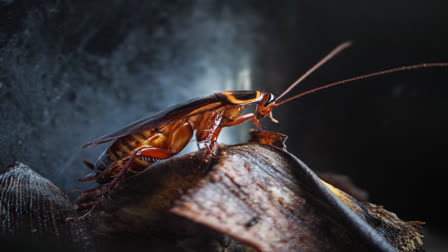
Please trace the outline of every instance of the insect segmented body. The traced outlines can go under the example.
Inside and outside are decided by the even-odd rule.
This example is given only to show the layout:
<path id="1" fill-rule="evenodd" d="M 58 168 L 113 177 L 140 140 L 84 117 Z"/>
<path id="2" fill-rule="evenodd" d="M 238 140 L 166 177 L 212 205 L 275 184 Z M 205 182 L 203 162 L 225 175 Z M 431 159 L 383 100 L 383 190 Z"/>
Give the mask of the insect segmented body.
<path id="1" fill-rule="evenodd" d="M 226 91 L 213 94 L 209 96 L 189 101 L 183 104 L 171 107 L 164 111 L 139 120 L 111 133 L 90 142 L 82 147 L 87 149 L 100 144 L 114 140 L 113 144 L 103 152 L 95 164 L 84 161 L 87 166 L 94 170 L 93 175 L 80 179 L 81 181 L 96 180 L 100 185 L 100 189 L 104 185 L 108 185 L 102 192 L 102 196 L 107 195 L 122 177 L 138 173 L 159 160 L 170 158 L 180 152 L 188 143 L 193 136 L 195 130 L 198 147 L 205 146 L 208 156 L 214 155 L 214 146 L 223 127 L 231 127 L 244 122 L 250 120 L 260 129 L 259 120 L 267 116 L 274 122 L 278 122 L 272 116 L 272 108 L 311 93 L 330 87 L 365 78 L 406 70 L 429 67 L 447 67 L 448 63 L 430 63 L 399 67 L 360 76 L 324 85 L 301 93 L 289 98 L 279 101 L 287 93 L 328 60 L 351 44 L 350 42 L 345 42 L 337 47 L 317 63 L 298 79 L 275 99 L 273 94 L 257 91 Z M 244 108 L 255 104 L 256 108 L 253 113 L 241 114 Z M 101 201 L 101 196 L 96 203 L 87 213 L 80 217 L 67 219 L 80 219 L 89 215 Z"/>
<path id="2" fill-rule="evenodd" d="M 196 129 L 196 139 L 199 146 L 203 145 L 212 156 L 217 138 L 222 128 L 236 125 L 249 119 L 256 120 L 256 115 L 251 113 L 240 117 L 242 110 L 247 106 L 260 103 L 263 107 L 274 101 L 272 94 L 255 91 L 227 91 L 190 101 L 184 104 L 173 107 L 165 111 L 141 120 L 126 127 L 88 143 L 82 148 L 89 148 L 104 142 L 115 140 L 111 147 L 107 148 L 93 165 L 86 162 L 95 172 L 93 176 L 82 178 L 81 181 L 86 181 L 96 179 L 99 184 L 115 183 L 114 178 L 138 173 L 158 160 L 170 158 L 180 152 L 189 142 Z"/>

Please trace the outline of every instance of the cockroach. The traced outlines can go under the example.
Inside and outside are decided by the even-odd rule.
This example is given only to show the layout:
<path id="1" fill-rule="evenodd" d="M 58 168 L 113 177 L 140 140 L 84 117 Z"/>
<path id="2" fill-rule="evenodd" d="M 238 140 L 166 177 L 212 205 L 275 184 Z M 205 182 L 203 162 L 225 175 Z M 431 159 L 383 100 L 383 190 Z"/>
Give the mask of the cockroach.
<path id="1" fill-rule="evenodd" d="M 96 180 L 100 188 L 106 186 L 96 203 L 87 213 L 80 217 L 71 219 L 80 219 L 91 214 L 94 209 L 102 200 L 103 196 L 108 195 L 120 179 L 126 176 L 135 174 L 150 166 L 159 160 L 167 159 L 179 153 L 189 142 L 193 136 L 194 130 L 199 149 L 203 145 L 206 150 L 207 156 L 213 156 L 215 151 L 215 143 L 223 127 L 231 127 L 250 120 L 259 128 L 261 127 L 259 120 L 268 116 L 272 122 L 278 123 L 272 116 L 272 109 L 280 105 L 311 93 L 327 88 L 358 80 L 405 70 L 432 67 L 448 67 L 448 62 L 411 65 L 380 71 L 335 82 L 312 89 L 280 101 L 289 92 L 313 72 L 344 49 L 350 46 L 352 42 L 346 42 L 339 45 L 318 62 L 293 83 L 282 93 L 276 99 L 272 93 L 256 91 L 225 91 L 213 94 L 209 96 L 192 100 L 182 104 L 171 107 L 166 110 L 139 120 L 113 132 L 92 141 L 82 146 L 84 150 L 103 143 L 115 140 L 110 147 L 105 150 L 94 164 L 82 160 L 86 165 L 93 170 L 93 174 L 80 179 L 80 181 Z M 244 108 L 253 105 L 257 106 L 254 112 L 241 115 Z"/>

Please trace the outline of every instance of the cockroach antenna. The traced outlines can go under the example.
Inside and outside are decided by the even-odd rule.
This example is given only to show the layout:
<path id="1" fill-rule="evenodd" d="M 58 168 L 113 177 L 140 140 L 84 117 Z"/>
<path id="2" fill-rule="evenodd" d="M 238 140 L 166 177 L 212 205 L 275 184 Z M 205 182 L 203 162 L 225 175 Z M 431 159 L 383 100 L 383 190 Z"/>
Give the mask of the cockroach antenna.
<path id="1" fill-rule="evenodd" d="M 373 77 L 402 71 L 418 69 L 423 68 L 444 67 L 448 67 L 448 62 L 425 63 L 405 66 L 398 67 L 394 68 L 371 73 L 342 80 L 328 84 L 323 85 L 319 87 L 303 92 L 279 102 L 278 101 L 286 94 L 292 89 L 300 83 L 307 77 L 316 70 L 340 52 L 350 46 L 352 44 L 350 41 L 343 43 L 334 49 L 322 59 L 301 76 L 282 93 L 275 99 L 275 107 L 285 103 L 298 98 L 315 92 L 320 90 L 339 85 L 351 82 L 358 80 L 365 79 Z"/>

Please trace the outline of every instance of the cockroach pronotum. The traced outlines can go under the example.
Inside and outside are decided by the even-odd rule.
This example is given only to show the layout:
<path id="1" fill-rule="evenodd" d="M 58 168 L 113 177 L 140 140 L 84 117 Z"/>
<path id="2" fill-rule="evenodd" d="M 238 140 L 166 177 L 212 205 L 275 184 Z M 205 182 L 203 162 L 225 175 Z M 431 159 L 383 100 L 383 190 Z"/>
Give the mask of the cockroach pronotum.
<path id="1" fill-rule="evenodd" d="M 244 122 L 250 120 L 259 128 L 261 127 L 259 120 L 269 116 L 271 121 L 278 123 L 272 116 L 272 109 L 280 105 L 303 96 L 323 89 L 353 81 L 400 71 L 431 67 L 448 67 L 448 62 L 411 65 L 381 71 L 351 78 L 321 86 L 280 101 L 291 90 L 318 68 L 344 49 L 350 46 L 352 42 L 345 42 L 334 49 L 312 67 L 293 83 L 282 93 L 276 99 L 272 93 L 256 91 L 225 91 L 213 94 L 209 96 L 192 100 L 139 120 L 113 132 L 90 142 L 82 146 L 83 149 L 88 149 L 99 144 L 115 140 L 110 147 L 105 150 L 94 164 L 82 160 L 86 165 L 94 171 L 93 175 L 82 178 L 80 181 L 96 180 L 100 189 L 106 186 L 93 207 L 81 217 L 68 219 L 80 219 L 90 215 L 95 208 L 117 183 L 124 176 L 136 174 L 159 160 L 167 159 L 179 153 L 189 142 L 195 130 L 199 149 L 203 145 L 206 149 L 207 156 L 213 156 L 215 151 L 215 144 L 222 128 L 234 126 Z M 254 113 L 241 114 L 244 108 L 253 105 L 257 105 Z"/>

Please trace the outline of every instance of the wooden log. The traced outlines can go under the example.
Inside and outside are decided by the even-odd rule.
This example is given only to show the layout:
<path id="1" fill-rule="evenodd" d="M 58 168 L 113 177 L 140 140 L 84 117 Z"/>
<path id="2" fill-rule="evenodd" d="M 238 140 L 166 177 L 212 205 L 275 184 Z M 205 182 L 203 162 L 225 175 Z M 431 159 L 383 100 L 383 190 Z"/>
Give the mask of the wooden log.
<path id="1" fill-rule="evenodd" d="M 176 230 L 175 235 L 177 239 L 191 235 L 189 228 L 195 226 L 188 222 L 183 222 L 173 214 L 180 216 L 225 235 L 221 237 L 217 236 L 211 240 L 226 240 L 228 235 L 233 240 L 240 241 L 259 251 L 394 251 L 398 249 L 402 251 L 418 251 L 422 249 L 420 237 L 413 226 L 400 220 L 380 207 L 358 201 L 321 180 L 299 160 L 288 152 L 271 146 L 250 143 L 233 146 L 222 146 L 214 159 L 207 163 L 202 161 L 204 152 L 193 153 L 161 163 L 123 182 L 112 195 L 112 199 L 106 200 L 101 222 L 109 225 L 99 227 L 97 231 L 107 236 L 112 233 L 127 233 L 131 230 L 140 237 L 164 237 Z M 229 242 L 239 248 L 242 244 Z M 223 246 L 228 244 L 218 243 Z"/>
<path id="2" fill-rule="evenodd" d="M 21 164 L 17 164 L 0 174 L 0 205 L 2 212 L 2 238 L 8 241 L 35 241 L 44 236 L 56 241 L 53 248 L 62 248 L 63 243 L 80 250 L 121 251 L 130 247 L 137 251 L 302 251 L 423 251 L 422 244 L 417 228 L 420 222 L 403 222 L 396 215 L 368 202 L 360 202 L 317 177 L 315 173 L 294 156 L 282 149 L 267 145 L 250 143 L 232 146 L 220 146 L 216 156 L 204 163 L 204 151 L 191 153 L 156 164 L 137 175 L 125 178 L 88 220 L 84 219 L 78 222 L 64 222 L 63 218 L 75 216 L 73 205 L 53 184 Z M 93 193 L 83 195 L 81 202 L 86 206 L 98 197 Z M 278 147 L 285 148 L 279 141 L 274 141 Z M 26 239 L 22 239 L 21 233 L 27 234 Z"/>

